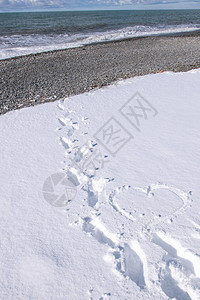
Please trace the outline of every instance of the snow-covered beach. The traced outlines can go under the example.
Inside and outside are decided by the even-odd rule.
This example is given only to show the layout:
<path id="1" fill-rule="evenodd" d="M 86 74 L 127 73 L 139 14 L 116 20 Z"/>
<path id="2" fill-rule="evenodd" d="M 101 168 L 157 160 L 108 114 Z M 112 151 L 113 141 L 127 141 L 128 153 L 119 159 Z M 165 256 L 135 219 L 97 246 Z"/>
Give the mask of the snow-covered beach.
<path id="1" fill-rule="evenodd" d="M 0 189 L 1 207 L 0 226 L 1 236 L 0 251 L 1 271 L 0 281 L 1 299 L 40 299 L 44 300 L 101 299 L 200 299 L 200 217 L 199 213 L 200 195 L 199 179 L 200 115 L 199 91 L 200 69 L 182 73 L 168 72 L 119 81 L 113 85 L 75 96 L 63 98 L 57 101 L 9 112 L 0 117 L 1 184 Z"/>

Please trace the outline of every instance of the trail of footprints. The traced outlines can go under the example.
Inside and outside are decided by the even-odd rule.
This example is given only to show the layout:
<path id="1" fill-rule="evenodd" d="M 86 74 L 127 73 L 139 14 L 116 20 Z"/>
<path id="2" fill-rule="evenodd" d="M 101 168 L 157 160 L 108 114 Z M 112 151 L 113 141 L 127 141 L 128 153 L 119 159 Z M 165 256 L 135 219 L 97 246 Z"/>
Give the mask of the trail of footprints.
<path id="1" fill-rule="evenodd" d="M 120 243 L 116 236 L 108 231 L 98 218 L 94 219 L 89 217 L 85 217 L 87 218 L 83 219 L 82 228 L 84 231 L 88 233 L 100 243 L 108 245 L 108 251 L 105 257 L 105 261 L 109 262 L 113 262 L 113 266 L 122 276 L 127 277 L 127 276 L 134 282 L 142 289 L 144 289 L 146 284 L 145 281 L 144 270 L 144 266 L 145 262 L 140 255 L 142 251 L 138 242 L 136 241 L 128 243 Z"/>
<path id="2" fill-rule="evenodd" d="M 171 299 L 183 300 L 200 299 L 200 257 L 195 253 L 190 250 L 183 248 L 180 243 L 173 239 L 163 232 L 152 233 L 152 242 L 162 249 L 163 257 L 159 267 L 158 280 L 157 282 L 165 295 Z M 102 224 L 99 218 L 87 217 L 83 219 L 82 226 L 83 231 L 89 234 L 97 241 L 108 246 L 107 253 L 104 257 L 104 260 L 112 266 L 113 270 L 125 278 L 127 277 L 137 285 L 141 290 L 150 288 L 152 283 L 148 275 L 148 268 L 147 259 L 145 254 L 137 240 L 131 240 L 128 242 L 123 242 L 118 239 L 117 236 L 109 232 L 106 227 Z M 196 287 L 198 283 L 199 288 Z"/>
<path id="3" fill-rule="evenodd" d="M 134 224 L 137 219 L 134 214 L 120 207 L 117 198 L 122 194 L 132 190 L 142 193 L 148 197 L 152 197 L 157 190 L 166 190 L 177 196 L 180 201 L 180 205 L 172 212 L 159 218 L 153 218 L 141 228 L 140 234 L 142 238 L 148 240 L 158 247 L 163 253 L 163 257 L 159 267 L 156 284 L 159 285 L 166 297 L 170 299 L 185 300 L 196 300 L 200 299 L 200 257 L 195 253 L 182 247 L 179 242 L 174 239 L 164 232 L 157 230 L 157 225 L 174 219 L 172 218 L 184 212 L 190 205 L 190 198 L 191 192 L 186 193 L 176 188 L 159 183 L 153 184 L 145 188 L 126 186 L 119 187 L 112 191 L 108 196 L 107 202 L 116 212 Z M 128 278 L 142 290 L 149 290 L 154 283 L 149 277 L 147 258 L 140 244 L 139 239 L 125 241 L 116 234 L 110 232 L 102 222 L 98 213 L 98 209 L 94 208 L 98 205 L 99 199 L 99 191 L 95 190 L 93 183 L 93 177 L 89 178 L 88 183 L 81 186 L 80 178 L 74 173 L 70 171 L 69 165 L 67 170 L 69 178 L 73 178 L 73 181 L 85 191 L 88 205 L 92 210 L 90 215 L 84 218 L 79 222 L 82 230 L 96 240 L 100 244 L 106 245 L 107 249 L 104 259 L 121 278 Z M 63 134 L 60 137 L 60 142 L 68 155 L 73 155 L 73 159 L 77 162 L 82 161 L 84 154 L 80 150 L 78 143 L 78 138 L 73 138 L 74 133 L 79 129 L 79 125 L 77 121 L 73 121 L 70 115 L 73 111 L 66 112 L 64 104 L 60 103 L 57 108 L 62 112 L 62 116 L 58 118 L 58 122 L 62 126 L 57 129 Z M 194 231 L 192 236 L 197 239 L 200 239 L 200 225 L 192 221 L 191 222 L 194 226 Z M 105 293 L 98 299 L 111 299 L 111 293 Z M 98 144 L 91 141 L 90 152 Z M 88 118 L 82 118 L 82 122 L 87 124 Z M 107 182 L 113 181 L 114 179 L 106 178 Z M 81 134 L 87 136 L 87 130 Z"/>
<path id="4" fill-rule="evenodd" d="M 174 298 L 180 300 L 196 299 L 200 299 L 200 284 L 198 289 L 194 288 L 196 285 L 198 279 L 199 282 L 200 274 L 200 257 L 195 253 L 190 250 L 183 248 L 180 243 L 170 237 L 166 235 L 161 232 L 157 232 L 159 233 L 154 234 L 152 241 L 157 245 L 162 248 L 165 252 L 163 256 L 163 267 L 160 268 L 160 272 L 159 276 L 162 288 L 165 293 L 168 297 L 172 299 Z"/>
<path id="5" fill-rule="evenodd" d="M 76 120 L 73 119 L 75 114 L 73 110 L 66 111 L 64 104 L 60 103 L 57 107 L 58 107 L 60 114 L 58 121 L 60 126 L 56 129 L 60 134 L 59 141 L 65 150 L 65 161 L 64 159 L 65 166 L 64 170 L 68 169 L 75 166 L 77 167 L 80 162 L 80 168 L 82 168 L 78 171 L 87 176 L 92 178 L 101 167 L 102 162 L 106 163 L 108 157 L 106 154 L 103 159 L 99 157 L 99 162 L 97 156 L 95 161 L 98 167 L 96 167 L 90 163 L 90 165 L 87 165 L 87 158 L 89 158 L 95 150 L 97 144 L 94 140 L 87 139 L 88 132 L 87 131 L 89 119 L 87 117 L 83 117 L 80 119 L 76 116 Z M 80 127 L 85 127 L 86 130 L 80 133 Z M 80 140 L 80 136 L 85 136 L 86 138 Z M 81 163 L 82 161 L 83 169 Z M 68 164 L 66 167 L 66 162 Z M 86 166 L 84 165 L 86 162 Z"/>

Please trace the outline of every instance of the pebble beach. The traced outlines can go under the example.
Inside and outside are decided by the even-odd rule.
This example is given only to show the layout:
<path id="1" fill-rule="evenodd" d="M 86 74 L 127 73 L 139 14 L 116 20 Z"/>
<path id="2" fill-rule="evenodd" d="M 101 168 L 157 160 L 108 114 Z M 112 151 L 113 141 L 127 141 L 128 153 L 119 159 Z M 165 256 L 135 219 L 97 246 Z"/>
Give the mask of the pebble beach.
<path id="1" fill-rule="evenodd" d="M 83 47 L 60 50 L 12 58 L 0 61 L 0 114 L 4 114 L 12 110 L 47 102 L 86 92 L 96 88 L 109 85 L 117 80 L 166 71 L 183 72 L 193 69 L 200 68 L 200 31 L 191 33 L 162 36 L 141 37 L 117 41 L 100 43 L 87 45 Z"/>

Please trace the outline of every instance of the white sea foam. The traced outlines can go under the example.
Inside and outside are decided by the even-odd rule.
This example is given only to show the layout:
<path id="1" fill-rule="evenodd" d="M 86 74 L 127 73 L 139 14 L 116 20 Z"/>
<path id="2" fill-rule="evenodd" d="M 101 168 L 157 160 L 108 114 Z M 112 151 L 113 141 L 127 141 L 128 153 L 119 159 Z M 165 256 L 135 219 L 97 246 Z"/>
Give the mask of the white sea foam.
<path id="1" fill-rule="evenodd" d="M 138 26 L 128 27 L 121 29 L 107 31 L 103 32 L 99 32 L 84 34 L 76 34 L 72 35 L 64 34 L 54 35 L 56 34 L 48 35 L 41 35 L 37 34 L 31 35 L 18 35 L 6 36 L 0 37 L 0 59 L 5 59 L 18 56 L 55 50 L 71 48 L 78 47 L 85 45 L 94 43 L 124 39 L 136 37 L 160 35 L 195 31 L 200 29 L 200 25 L 196 25 L 192 25 L 160 26 L 155 27 L 147 26 Z"/>

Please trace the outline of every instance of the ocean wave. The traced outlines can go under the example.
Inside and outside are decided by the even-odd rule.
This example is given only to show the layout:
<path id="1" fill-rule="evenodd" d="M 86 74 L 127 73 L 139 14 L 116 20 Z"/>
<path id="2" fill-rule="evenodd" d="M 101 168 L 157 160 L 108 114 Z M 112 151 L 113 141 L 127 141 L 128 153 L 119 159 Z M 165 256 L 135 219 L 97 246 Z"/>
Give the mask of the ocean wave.
<path id="1" fill-rule="evenodd" d="M 89 44 L 110 41 L 146 36 L 166 35 L 167 34 L 190 32 L 200 30 L 200 24 L 192 24 L 187 25 L 183 25 L 153 26 L 139 26 L 127 27 L 119 29 L 106 31 L 102 32 L 98 32 L 70 34 L 65 33 L 63 34 L 50 34 L 46 35 L 42 34 L 22 35 L 0 36 L 0 59 L 5 59 L 13 57 L 56 50 L 78 47 L 83 46 Z"/>

